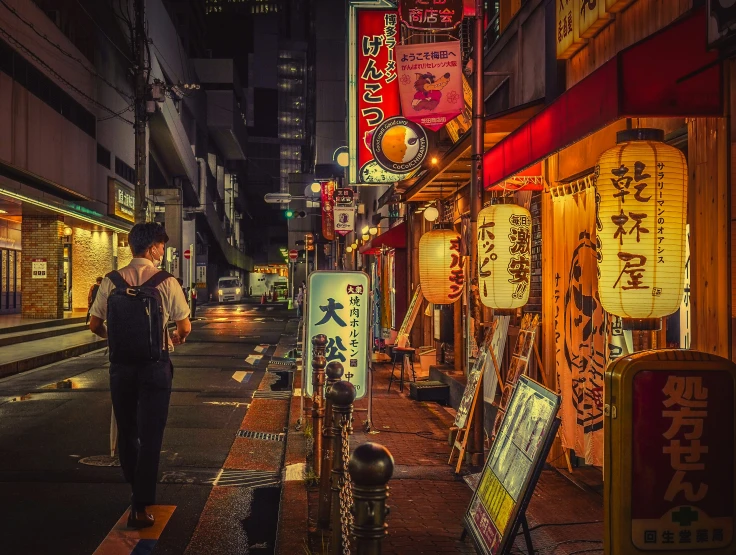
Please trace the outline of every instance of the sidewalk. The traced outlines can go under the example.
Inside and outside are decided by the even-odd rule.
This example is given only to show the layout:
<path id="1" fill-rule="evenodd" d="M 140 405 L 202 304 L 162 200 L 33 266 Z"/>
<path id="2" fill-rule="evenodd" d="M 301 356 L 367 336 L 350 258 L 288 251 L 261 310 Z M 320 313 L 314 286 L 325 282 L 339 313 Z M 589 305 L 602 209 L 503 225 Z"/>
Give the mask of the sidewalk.
<path id="1" fill-rule="evenodd" d="M 470 539 L 460 542 L 463 517 L 471 498 L 471 491 L 462 478 L 455 476 L 452 467 L 446 463 L 451 449 L 447 441 L 449 429 L 454 419 L 454 411 L 434 403 L 415 402 L 408 398 L 408 383 L 401 394 L 393 384 L 390 394 L 387 390 L 390 365 L 376 365 L 373 393 L 373 433 L 362 432 L 362 424 L 367 414 L 367 398 L 357 402 L 355 408 L 355 433 L 351 438 L 351 449 L 368 440 L 386 446 L 394 457 L 395 469 L 390 483 L 388 534 L 383 543 L 383 554 L 388 555 L 429 554 L 474 554 L 475 550 Z M 582 490 L 555 470 L 544 470 L 527 513 L 535 549 L 558 555 L 577 553 L 602 553 L 603 524 L 603 497 L 592 491 Z M 317 487 L 307 487 L 309 506 L 309 543 L 312 553 L 323 553 L 322 541 L 316 527 Z M 527 554 L 523 539 L 519 536 L 512 553 Z M 292 550 L 299 548 L 299 543 L 292 538 L 289 542 Z M 284 547 L 279 553 L 289 553 Z M 308 541 L 304 537 L 302 547 Z"/>

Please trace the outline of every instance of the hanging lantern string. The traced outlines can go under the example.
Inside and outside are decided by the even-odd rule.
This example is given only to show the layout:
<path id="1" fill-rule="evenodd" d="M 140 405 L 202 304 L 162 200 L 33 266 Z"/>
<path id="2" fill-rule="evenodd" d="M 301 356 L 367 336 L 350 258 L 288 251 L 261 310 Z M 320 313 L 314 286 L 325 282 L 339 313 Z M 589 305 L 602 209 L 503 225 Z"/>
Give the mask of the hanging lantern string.
<path id="1" fill-rule="evenodd" d="M 595 177 L 592 173 L 582 178 L 576 180 L 569 183 L 560 183 L 555 187 L 550 187 L 548 192 L 554 197 L 563 197 L 561 196 L 576 194 L 584 191 L 588 188 L 595 186 Z"/>

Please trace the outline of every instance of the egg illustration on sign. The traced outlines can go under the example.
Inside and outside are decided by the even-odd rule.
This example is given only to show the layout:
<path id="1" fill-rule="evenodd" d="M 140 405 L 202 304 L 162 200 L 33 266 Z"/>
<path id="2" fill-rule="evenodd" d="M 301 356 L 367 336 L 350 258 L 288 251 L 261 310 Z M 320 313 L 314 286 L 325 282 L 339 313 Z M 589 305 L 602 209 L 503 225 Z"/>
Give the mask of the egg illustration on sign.
<path id="1" fill-rule="evenodd" d="M 402 117 L 396 117 L 388 119 L 381 123 L 373 133 L 372 144 L 372 149 L 377 163 L 386 170 L 399 173 L 412 171 L 421 165 L 427 154 L 427 135 L 422 127 Z"/>

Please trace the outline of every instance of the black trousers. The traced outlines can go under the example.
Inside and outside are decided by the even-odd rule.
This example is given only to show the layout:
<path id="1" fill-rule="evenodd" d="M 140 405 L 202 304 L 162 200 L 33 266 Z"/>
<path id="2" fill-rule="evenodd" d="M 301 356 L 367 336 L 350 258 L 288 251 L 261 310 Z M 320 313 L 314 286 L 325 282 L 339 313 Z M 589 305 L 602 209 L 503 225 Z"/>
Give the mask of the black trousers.
<path id="1" fill-rule="evenodd" d="M 149 505 L 154 505 L 161 447 L 168 414 L 172 383 L 173 367 L 169 359 L 155 363 L 136 365 L 110 363 L 110 383 L 112 402 L 118 429 L 118 447 L 121 465 L 126 481 L 131 484 L 134 508 L 140 510 Z"/>
<path id="2" fill-rule="evenodd" d="M 192 301 L 191 315 L 192 319 L 194 319 L 196 315 L 196 312 L 197 300 L 195 297 Z"/>

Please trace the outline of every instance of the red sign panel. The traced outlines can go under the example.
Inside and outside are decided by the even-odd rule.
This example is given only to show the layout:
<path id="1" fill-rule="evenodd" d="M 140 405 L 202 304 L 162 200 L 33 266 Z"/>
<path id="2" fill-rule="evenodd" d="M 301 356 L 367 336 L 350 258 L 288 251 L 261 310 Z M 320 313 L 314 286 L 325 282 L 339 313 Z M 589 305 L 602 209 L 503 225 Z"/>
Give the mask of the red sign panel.
<path id="1" fill-rule="evenodd" d="M 334 240 L 335 236 L 334 229 L 334 198 L 335 184 L 331 181 L 321 183 L 322 224 L 322 232 L 323 238 L 329 241 Z"/>
<path id="2" fill-rule="evenodd" d="M 360 171 L 374 158 L 370 147 L 373 129 L 386 119 L 400 114 L 399 87 L 395 55 L 394 49 L 398 39 L 398 10 L 359 10 L 357 15 L 358 23 L 358 44 L 357 69 L 358 103 L 357 123 L 358 141 L 357 166 Z M 371 182 L 369 177 L 360 181 Z"/>
<path id="3" fill-rule="evenodd" d="M 403 24 L 412 29 L 439 30 L 451 30 L 458 26 L 462 21 L 464 13 L 464 0 L 400 0 L 400 16 Z"/>
<path id="4" fill-rule="evenodd" d="M 632 514 L 632 543 L 641 550 L 678 550 L 699 552 L 730 546 L 733 536 L 734 504 L 734 382 L 728 373 L 715 371 L 682 371 L 664 372 L 642 371 L 633 378 L 633 435 L 631 508 Z"/>

